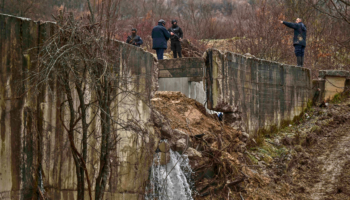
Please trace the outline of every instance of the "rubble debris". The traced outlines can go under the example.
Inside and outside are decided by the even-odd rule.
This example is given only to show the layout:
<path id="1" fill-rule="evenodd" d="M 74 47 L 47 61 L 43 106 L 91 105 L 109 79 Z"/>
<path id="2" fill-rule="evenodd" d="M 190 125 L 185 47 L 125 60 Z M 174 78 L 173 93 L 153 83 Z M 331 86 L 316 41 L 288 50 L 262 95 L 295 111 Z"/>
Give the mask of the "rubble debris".
<path id="1" fill-rule="evenodd" d="M 350 171 L 345 168 L 350 164 L 345 160 L 340 161 L 336 157 L 332 158 L 328 157 L 327 150 L 331 151 L 335 156 L 346 156 L 346 152 L 350 151 L 345 149 L 346 145 L 338 151 L 337 141 L 346 142 L 344 132 L 350 129 L 350 107 L 346 105 L 339 105 L 329 104 L 326 108 L 313 107 L 307 112 L 302 114 L 297 123 L 291 122 L 286 123 L 286 127 L 272 134 L 266 134 L 262 142 L 250 142 L 255 145 L 247 146 L 246 142 L 255 140 L 239 126 L 232 127 L 233 123 L 225 123 L 225 114 L 223 121 L 219 121 L 217 114 L 208 114 L 203 105 L 187 97 L 179 92 L 156 92 L 155 97 L 158 101 L 151 101 L 155 111 L 163 117 L 156 118 L 155 126 L 159 133 L 163 125 L 157 123 L 161 121 L 170 128 L 168 139 L 170 148 L 183 152 L 188 156 L 190 164 L 194 172 L 195 190 L 193 198 L 197 200 L 222 199 L 272 199 L 276 200 L 295 199 L 311 199 L 310 195 L 327 185 L 327 181 L 333 181 L 326 194 L 327 199 L 345 199 L 349 198 L 348 190 L 350 182 L 333 176 L 343 177 Z M 325 175 L 324 171 L 325 165 L 334 167 L 340 172 L 334 175 L 332 170 Z M 321 159 L 325 157 L 339 164 L 339 168 L 326 160 Z M 319 185 L 319 189 L 315 186 L 318 180 L 322 181 Z M 235 116 L 231 112 L 230 116 L 239 119 L 239 115 Z"/>

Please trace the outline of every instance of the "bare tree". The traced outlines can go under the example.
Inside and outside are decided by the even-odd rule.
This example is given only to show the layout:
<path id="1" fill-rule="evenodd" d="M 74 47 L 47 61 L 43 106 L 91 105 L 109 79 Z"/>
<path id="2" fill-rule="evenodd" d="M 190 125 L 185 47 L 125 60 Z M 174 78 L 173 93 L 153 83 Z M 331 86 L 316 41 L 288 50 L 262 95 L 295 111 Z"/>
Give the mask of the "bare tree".
<path id="1" fill-rule="evenodd" d="M 120 59 L 116 64 L 116 55 L 120 55 L 120 46 L 112 39 L 114 29 L 113 18 L 113 1 L 108 1 L 103 7 L 103 15 L 102 10 L 98 10 L 98 23 L 91 23 L 91 18 L 83 18 L 79 20 L 75 20 L 72 14 L 63 13 L 56 17 L 58 28 L 57 32 L 42 45 L 38 61 L 39 65 L 38 70 L 29 77 L 31 88 L 37 88 L 38 92 L 43 87 L 50 87 L 50 82 L 57 82 L 57 87 L 61 88 L 64 95 L 60 108 L 60 122 L 68 136 L 69 144 L 76 168 L 77 188 L 77 199 L 83 200 L 86 182 L 90 200 L 93 199 L 92 192 L 94 182 L 95 200 L 102 200 L 106 191 L 111 174 L 111 151 L 116 149 L 120 140 L 119 131 L 128 129 L 137 130 L 136 134 L 145 132 L 143 126 L 136 117 L 125 119 L 126 114 L 130 115 L 127 102 L 131 102 L 136 98 L 146 101 L 150 97 L 138 93 L 134 86 L 132 77 L 126 70 L 125 63 Z M 98 170 L 96 179 L 90 179 L 95 176 L 88 173 L 87 164 L 92 161 L 88 156 L 88 139 L 91 135 L 96 137 L 100 145 Z M 90 126 L 95 122 L 99 122 L 99 127 Z M 117 110 L 124 106 L 123 113 Z"/>

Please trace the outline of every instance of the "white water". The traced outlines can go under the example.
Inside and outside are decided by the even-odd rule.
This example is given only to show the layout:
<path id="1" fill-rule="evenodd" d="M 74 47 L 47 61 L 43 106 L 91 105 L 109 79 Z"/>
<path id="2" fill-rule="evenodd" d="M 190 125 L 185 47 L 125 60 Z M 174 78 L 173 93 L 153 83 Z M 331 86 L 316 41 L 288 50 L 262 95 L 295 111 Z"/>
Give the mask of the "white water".
<path id="1" fill-rule="evenodd" d="M 155 154 L 150 176 L 150 183 L 146 190 L 146 200 L 193 200 L 192 195 L 191 186 L 188 182 L 191 178 L 192 171 L 187 156 L 182 156 L 177 152 L 173 152 L 170 148 L 170 162 L 166 165 L 155 164 L 160 162 L 160 153 Z"/>

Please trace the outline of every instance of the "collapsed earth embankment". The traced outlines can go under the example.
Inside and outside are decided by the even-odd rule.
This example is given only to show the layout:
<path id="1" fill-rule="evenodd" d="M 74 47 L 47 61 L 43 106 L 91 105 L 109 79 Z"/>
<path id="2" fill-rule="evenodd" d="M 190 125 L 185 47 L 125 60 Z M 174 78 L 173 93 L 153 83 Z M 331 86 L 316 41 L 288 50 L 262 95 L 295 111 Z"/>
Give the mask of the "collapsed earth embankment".
<path id="1" fill-rule="evenodd" d="M 160 127 L 155 129 L 163 139 L 167 138 L 171 141 L 170 146 L 173 150 L 181 152 L 187 148 L 185 154 L 189 155 L 191 167 L 194 172 L 193 177 L 195 188 L 193 195 L 195 199 L 303 199 L 350 199 L 349 169 L 350 135 L 350 104 L 346 103 L 338 104 L 330 104 L 326 107 L 311 107 L 299 118 L 284 128 L 273 132 L 266 132 L 260 135 L 258 143 L 253 142 L 249 135 L 241 130 L 236 130 L 220 121 L 216 114 L 208 114 L 202 105 L 178 92 L 157 92 L 151 103 L 159 114 L 163 115 L 162 119 L 169 127 Z M 179 134 L 171 134 L 171 129 L 181 133 L 183 137 L 173 137 Z M 345 93 L 344 100 L 348 101 L 349 95 Z M 189 138 L 188 147 L 186 141 L 187 136 Z M 249 144 L 245 143 L 250 140 Z"/>

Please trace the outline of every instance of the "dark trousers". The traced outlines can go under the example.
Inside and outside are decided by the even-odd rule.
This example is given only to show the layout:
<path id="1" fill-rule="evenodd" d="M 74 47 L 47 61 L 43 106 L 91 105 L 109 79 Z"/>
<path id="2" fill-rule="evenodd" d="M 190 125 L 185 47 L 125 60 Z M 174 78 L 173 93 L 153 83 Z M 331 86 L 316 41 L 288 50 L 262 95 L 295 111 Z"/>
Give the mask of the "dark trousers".
<path id="1" fill-rule="evenodd" d="M 181 49 L 181 45 L 180 41 L 171 41 L 171 49 L 173 52 L 173 57 L 176 58 L 177 58 L 177 56 L 178 54 L 180 58 L 182 58 Z"/>
<path id="2" fill-rule="evenodd" d="M 303 57 L 304 56 L 305 48 L 305 46 L 299 45 L 294 45 L 295 51 L 295 53 L 296 57 L 300 57 L 298 56 Z"/>
<path id="3" fill-rule="evenodd" d="M 162 60 L 163 58 L 164 53 L 165 49 L 156 49 L 156 52 L 158 60 Z"/>

